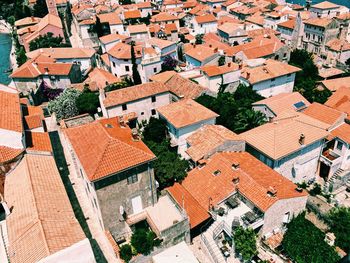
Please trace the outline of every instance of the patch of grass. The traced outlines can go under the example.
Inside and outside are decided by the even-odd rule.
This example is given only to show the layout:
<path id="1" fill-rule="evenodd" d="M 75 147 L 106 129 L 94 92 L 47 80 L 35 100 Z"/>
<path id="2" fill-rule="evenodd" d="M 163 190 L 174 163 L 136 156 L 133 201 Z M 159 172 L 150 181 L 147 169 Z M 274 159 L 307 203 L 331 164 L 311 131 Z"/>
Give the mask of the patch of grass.
<path id="1" fill-rule="evenodd" d="M 62 179 L 64 185 L 70 201 L 74 212 L 75 216 L 80 224 L 86 236 L 89 240 L 97 263 L 108 263 L 102 252 L 96 240 L 92 238 L 92 236 L 84 215 L 76 195 L 70 181 L 69 176 L 69 172 L 62 145 L 61 144 L 58 132 L 50 132 L 49 134 L 53 150 L 54 158 Z"/>

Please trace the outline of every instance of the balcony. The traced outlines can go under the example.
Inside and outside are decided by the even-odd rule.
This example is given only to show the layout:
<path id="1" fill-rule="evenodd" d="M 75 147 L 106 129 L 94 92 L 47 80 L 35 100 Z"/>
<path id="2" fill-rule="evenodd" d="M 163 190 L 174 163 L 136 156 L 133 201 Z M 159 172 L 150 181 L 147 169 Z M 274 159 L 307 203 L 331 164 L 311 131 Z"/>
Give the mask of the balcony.
<path id="1" fill-rule="evenodd" d="M 320 161 L 326 164 L 326 165 L 331 167 L 332 166 L 338 164 L 338 162 L 341 160 L 337 158 L 341 157 L 331 149 L 327 149 L 323 151 L 321 156 Z"/>
<path id="2" fill-rule="evenodd" d="M 153 63 L 158 62 L 162 59 L 161 58 L 160 56 L 153 56 L 151 57 L 146 57 L 142 58 L 141 64 L 144 65 L 145 65 Z"/>
<path id="3" fill-rule="evenodd" d="M 234 228 L 240 226 L 246 228 L 250 227 L 251 228 L 256 229 L 260 227 L 264 224 L 263 213 L 258 210 L 259 209 L 254 208 L 252 209 L 250 205 L 247 204 L 236 196 L 232 196 L 222 203 L 219 207 L 215 212 L 215 217 L 217 221 L 224 221 L 229 227 Z"/>

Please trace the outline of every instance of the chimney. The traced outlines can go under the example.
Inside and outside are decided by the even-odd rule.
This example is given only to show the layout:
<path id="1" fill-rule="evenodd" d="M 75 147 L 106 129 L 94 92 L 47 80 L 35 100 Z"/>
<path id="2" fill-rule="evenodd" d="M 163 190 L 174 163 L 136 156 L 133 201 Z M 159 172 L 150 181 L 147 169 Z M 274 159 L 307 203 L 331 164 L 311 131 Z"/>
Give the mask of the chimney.
<path id="1" fill-rule="evenodd" d="M 120 127 L 125 128 L 126 126 L 126 124 L 123 117 L 119 117 L 119 123 Z"/>
<path id="2" fill-rule="evenodd" d="M 250 77 L 250 72 L 247 72 L 246 75 L 246 79 L 249 79 Z"/>
<path id="3" fill-rule="evenodd" d="M 48 74 L 49 72 L 49 68 L 48 67 L 44 67 L 45 74 Z"/>
<path id="4" fill-rule="evenodd" d="M 31 16 L 31 21 L 34 22 L 35 21 L 34 16 Z"/>
<path id="5" fill-rule="evenodd" d="M 218 52 L 218 48 L 216 47 L 214 50 L 214 52 Z"/>
<path id="6" fill-rule="evenodd" d="M 271 197 L 275 197 L 277 193 L 277 191 L 274 187 L 270 186 L 267 191 L 267 194 Z"/>
<path id="7" fill-rule="evenodd" d="M 27 33 L 31 33 L 31 30 L 29 26 L 27 31 L 29 32 Z"/>
<path id="8" fill-rule="evenodd" d="M 196 48 L 196 44 L 194 42 L 193 47 L 194 48 Z"/>
<path id="9" fill-rule="evenodd" d="M 304 145 L 305 141 L 305 135 L 303 133 L 300 135 L 299 142 L 299 143 L 301 146 Z"/>
<path id="10" fill-rule="evenodd" d="M 232 169 L 235 170 L 239 169 L 240 165 L 238 162 L 233 162 L 232 165 Z"/>
<path id="11" fill-rule="evenodd" d="M 228 65 L 228 67 L 231 67 L 231 62 L 229 62 Z"/>
<path id="12" fill-rule="evenodd" d="M 239 183 L 239 175 L 237 174 L 238 175 L 234 175 L 232 182 L 236 185 L 240 184 Z"/>
<path id="13" fill-rule="evenodd" d="M 132 133 L 132 137 L 133 141 L 139 141 L 140 139 L 138 132 L 136 128 L 133 128 L 131 132 Z"/>
<path id="14" fill-rule="evenodd" d="M 209 45 L 210 49 L 212 46 L 210 43 Z"/>

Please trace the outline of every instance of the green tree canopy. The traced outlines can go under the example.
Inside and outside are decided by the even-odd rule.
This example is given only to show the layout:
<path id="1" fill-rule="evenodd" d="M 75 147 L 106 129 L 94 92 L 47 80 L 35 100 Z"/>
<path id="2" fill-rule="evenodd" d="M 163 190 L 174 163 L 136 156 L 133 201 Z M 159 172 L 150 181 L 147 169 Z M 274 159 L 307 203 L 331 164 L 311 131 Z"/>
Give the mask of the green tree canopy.
<path id="1" fill-rule="evenodd" d="M 143 136 L 146 140 L 151 141 L 158 143 L 162 142 L 164 139 L 167 133 L 167 128 L 165 123 L 163 120 L 152 117 L 151 117 L 148 123 L 145 127 L 143 131 Z"/>
<path id="2" fill-rule="evenodd" d="M 133 86 L 133 83 L 131 79 L 125 79 L 127 80 L 123 80 L 123 81 L 110 84 L 105 87 L 105 91 L 108 92 L 115 90 L 116 90 L 128 87 Z"/>
<path id="3" fill-rule="evenodd" d="M 56 37 L 52 35 L 54 34 L 50 32 L 45 35 L 41 36 L 30 42 L 30 47 L 29 45 L 30 51 L 32 51 L 40 48 L 59 47 L 66 47 L 70 45 L 68 44 L 63 42 L 63 38 L 59 36 L 60 37 Z"/>
<path id="4" fill-rule="evenodd" d="M 155 241 L 154 240 L 156 237 L 155 233 L 149 230 L 143 229 L 145 228 L 139 228 L 141 229 L 136 229 L 132 235 L 131 240 L 131 244 L 136 250 L 139 253 L 146 255 L 150 254 L 150 253 L 155 245 Z"/>
<path id="5" fill-rule="evenodd" d="M 120 249 L 119 254 L 121 259 L 122 259 L 127 263 L 131 260 L 132 256 L 132 249 L 131 245 L 127 244 L 125 244 L 120 247 Z"/>
<path id="6" fill-rule="evenodd" d="M 253 256 L 257 254 L 256 235 L 253 229 L 249 228 L 245 229 L 243 227 L 239 226 L 233 233 L 234 246 L 236 251 L 237 252 L 241 254 L 243 259 L 246 260 L 250 260 Z"/>
<path id="7" fill-rule="evenodd" d="M 328 217 L 330 229 L 330 231 L 334 233 L 336 237 L 336 239 L 335 244 L 340 247 L 347 252 L 350 251 L 350 208 L 340 207 L 339 208 L 335 208 L 329 213 Z"/>
<path id="8" fill-rule="evenodd" d="M 99 98 L 98 94 L 96 93 L 91 92 L 90 90 L 86 88 L 79 96 L 76 100 L 76 105 L 78 109 L 79 113 L 79 114 L 88 113 L 92 115 L 96 113 L 97 113 L 97 108 L 100 107 Z"/>
<path id="9" fill-rule="evenodd" d="M 43 17 L 47 15 L 48 13 L 48 9 L 46 3 L 46 1 L 44 0 L 36 0 L 36 2 L 33 8 L 34 10 L 34 16 L 37 17 Z"/>
<path id="10" fill-rule="evenodd" d="M 203 34 L 199 34 L 195 36 L 195 44 L 203 44 L 203 39 L 204 35 Z"/>
<path id="11" fill-rule="evenodd" d="M 79 113 L 78 107 L 76 106 L 76 102 L 77 98 L 81 95 L 81 91 L 79 91 L 75 89 L 67 88 L 56 99 L 49 102 L 48 107 L 49 111 L 55 113 L 57 121 L 68 118 L 73 117 L 78 115 Z"/>
<path id="12" fill-rule="evenodd" d="M 301 213 L 288 224 L 288 228 L 286 233 L 283 238 L 282 245 L 288 256 L 292 258 L 292 260 L 298 263 L 326 263 L 324 262 L 331 263 L 339 261 L 339 257 L 335 250 L 327 244 L 324 240 L 325 234 L 309 221 L 305 217 L 305 213 Z"/>

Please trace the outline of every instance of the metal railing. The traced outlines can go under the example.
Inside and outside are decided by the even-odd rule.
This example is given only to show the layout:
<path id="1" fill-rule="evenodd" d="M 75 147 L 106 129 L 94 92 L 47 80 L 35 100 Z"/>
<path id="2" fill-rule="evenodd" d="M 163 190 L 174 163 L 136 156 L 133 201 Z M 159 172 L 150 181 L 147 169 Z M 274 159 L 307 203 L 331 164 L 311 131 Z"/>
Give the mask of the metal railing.
<path id="1" fill-rule="evenodd" d="M 203 235 L 205 234 L 201 234 L 201 239 L 203 242 L 205 246 L 208 250 L 210 255 L 215 263 L 220 263 L 220 262 L 212 248 L 209 242 L 205 236 Z"/>

